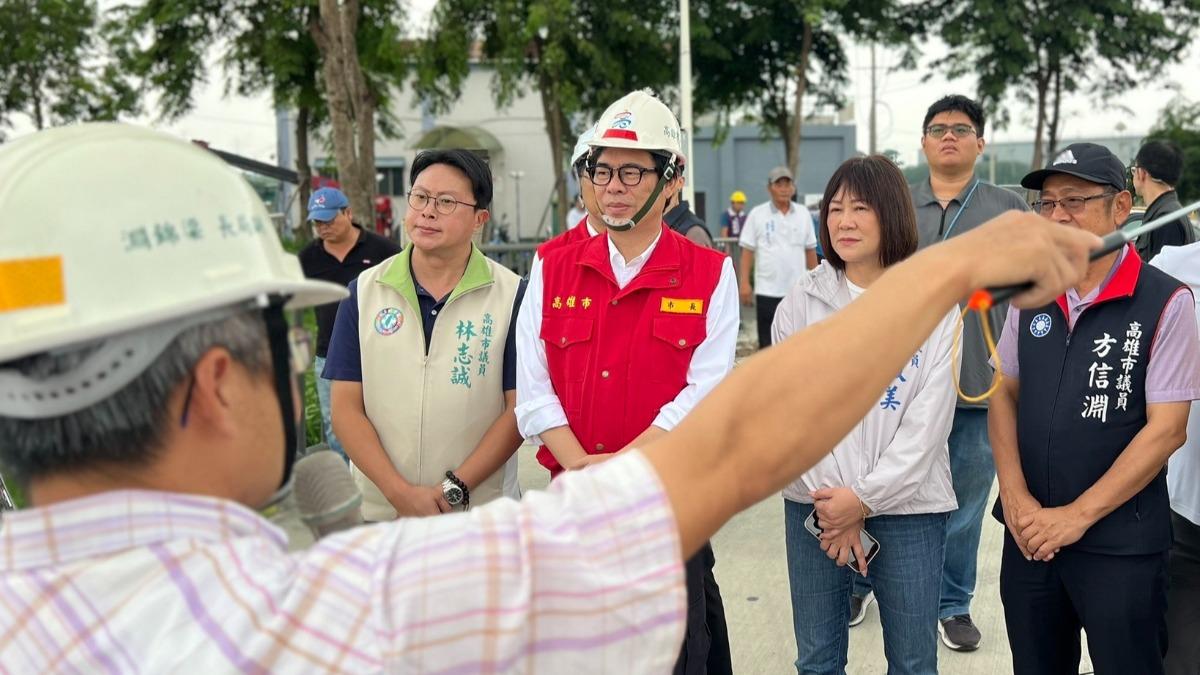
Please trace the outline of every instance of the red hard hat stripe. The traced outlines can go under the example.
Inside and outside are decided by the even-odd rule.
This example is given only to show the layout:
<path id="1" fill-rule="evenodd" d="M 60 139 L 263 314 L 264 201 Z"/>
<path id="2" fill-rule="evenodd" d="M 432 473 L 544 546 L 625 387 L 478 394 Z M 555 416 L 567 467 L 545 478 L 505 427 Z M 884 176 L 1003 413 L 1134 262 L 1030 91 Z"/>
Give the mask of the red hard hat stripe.
<path id="1" fill-rule="evenodd" d="M 638 142 L 638 137 L 635 131 L 624 129 L 608 129 L 603 133 L 603 138 L 618 138 Z"/>

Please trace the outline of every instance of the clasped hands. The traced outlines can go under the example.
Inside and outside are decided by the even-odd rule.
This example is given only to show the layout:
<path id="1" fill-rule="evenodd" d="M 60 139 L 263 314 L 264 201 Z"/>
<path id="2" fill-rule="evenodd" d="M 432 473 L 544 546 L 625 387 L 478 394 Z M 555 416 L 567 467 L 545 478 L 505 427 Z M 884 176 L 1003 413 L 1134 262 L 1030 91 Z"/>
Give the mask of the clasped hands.
<path id="1" fill-rule="evenodd" d="M 1060 507 L 1043 507 L 1029 492 L 1014 492 L 1009 494 L 1002 493 L 1001 500 L 1006 526 L 1026 560 L 1050 561 L 1060 552 L 1061 548 L 1077 542 L 1091 525 L 1074 502 Z"/>
<path id="2" fill-rule="evenodd" d="M 858 562 L 861 575 L 866 576 L 867 571 L 866 554 L 862 547 L 860 533 L 863 527 L 865 513 L 863 504 L 852 490 L 846 487 L 835 487 L 816 490 L 810 493 L 822 532 L 819 538 L 821 549 L 839 566 L 847 566 L 851 552 Z"/>

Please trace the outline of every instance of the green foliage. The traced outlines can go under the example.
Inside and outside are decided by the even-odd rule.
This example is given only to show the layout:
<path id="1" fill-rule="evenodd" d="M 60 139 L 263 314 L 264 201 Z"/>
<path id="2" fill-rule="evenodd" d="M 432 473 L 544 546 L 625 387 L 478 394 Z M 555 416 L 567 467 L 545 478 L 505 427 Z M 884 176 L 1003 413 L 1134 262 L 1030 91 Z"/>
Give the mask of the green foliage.
<path id="1" fill-rule="evenodd" d="M 1200 197 L 1200 103 L 1190 103 L 1181 99 L 1176 99 L 1165 109 L 1145 140 L 1170 140 L 1179 145 L 1184 152 L 1184 169 L 1180 180 L 1176 188 L 1181 200 L 1185 202 Z"/>
<path id="2" fill-rule="evenodd" d="M 805 98 L 814 97 L 817 105 L 841 105 L 848 86 L 848 58 L 842 41 L 846 36 L 911 47 L 907 17 L 893 0 L 764 0 L 733 2 L 722 0 L 693 0 L 692 41 L 696 79 L 695 102 L 697 111 L 725 114 L 734 109 L 748 109 L 761 125 L 764 135 L 775 135 L 787 139 L 797 131 L 795 116 L 800 112 L 798 92 Z M 801 81 L 801 65 L 807 64 Z"/>
<path id="3" fill-rule="evenodd" d="M 124 5 L 114 10 L 115 20 L 123 25 L 127 39 L 140 40 L 145 46 L 129 51 L 124 66 L 159 94 L 161 116 L 170 120 L 191 111 L 195 89 L 212 75 L 205 58 L 213 44 L 225 46 L 219 62 L 227 77 L 226 91 L 249 96 L 268 89 L 276 105 L 310 110 L 310 128 L 317 128 L 329 118 L 319 77 L 321 58 L 310 31 L 310 24 L 318 19 L 318 0 L 244 0 L 238 3 L 221 0 L 146 0 L 138 4 Z M 392 88 L 401 84 L 409 60 L 407 49 L 401 38 L 402 7 L 393 0 L 364 0 L 357 35 L 360 59 L 368 86 L 384 111 Z M 386 136 L 400 132 L 393 118 L 384 117 L 379 130 Z"/>
<path id="4" fill-rule="evenodd" d="M 1133 0 L 974 0 L 968 4 L 951 0 L 935 0 L 915 8 L 918 24 L 941 36 L 950 49 L 947 55 L 931 64 L 951 78 L 967 75 L 978 77 L 978 96 L 1002 126 L 1012 114 L 1001 106 L 1005 96 L 1012 92 L 1020 103 L 1034 105 L 1038 145 L 1046 136 L 1053 146 L 1058 137 L 1062 96 L 1081 90 L 1099 99 L 1109 99 L 1158 74 L 1165 63 L 1178 62 L 1194 39 L 1200 19 L 1200 3 L 1195 0 L 1160 0 L 1152 3 Z"/>
<path id="5" fill-rule="evenodd" d="M 86 0 L 8 0 L 0 3 L 0 129 L 11 125 L 13 114 L 27 115 L 38 129 L 77 121 L 114 120 L 122 113 L 138 111 L 138 92 L 119 66 L 120 58 L 125 55 L 128 44 L 122 40 L 112 24 L 101 22 L 94 2 Z"/>
<path id="6" fill-rule="evenodd" d="M 483 59 L 494 69 L 492 92 L 496 107 L 504 109 L 531 87 L 540 94 L 554 165 L 557 221 L 564 221 L 568 202 L 564 180 L 567 158 L 576 138 L 611 103 L 632 90 L 645 87 L 661 88 L 674 82 L 677 73 L 675 3 L 664 0 L 598 2 L 590 0 L 441 0 L 434 9 L 429 37 L 418 49 L 414 89 L 435 112 L 443 112 L 459 98 L 473 59 Z"/>

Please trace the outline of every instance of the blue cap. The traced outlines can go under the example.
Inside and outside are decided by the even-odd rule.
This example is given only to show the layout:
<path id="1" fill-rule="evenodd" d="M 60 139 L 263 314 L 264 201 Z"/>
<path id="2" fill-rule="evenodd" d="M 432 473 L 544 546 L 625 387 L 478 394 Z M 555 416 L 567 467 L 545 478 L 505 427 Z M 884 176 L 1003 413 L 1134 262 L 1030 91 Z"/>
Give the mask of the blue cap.
<path id="1" fill-rule="evenodd" d="M 308 204 L 308 220 L 326 222 L 334 219 L 339 211 L 350 206 L 348 199 L 339 189 L 327 187 L 315 191 L 310 197 Z"/>

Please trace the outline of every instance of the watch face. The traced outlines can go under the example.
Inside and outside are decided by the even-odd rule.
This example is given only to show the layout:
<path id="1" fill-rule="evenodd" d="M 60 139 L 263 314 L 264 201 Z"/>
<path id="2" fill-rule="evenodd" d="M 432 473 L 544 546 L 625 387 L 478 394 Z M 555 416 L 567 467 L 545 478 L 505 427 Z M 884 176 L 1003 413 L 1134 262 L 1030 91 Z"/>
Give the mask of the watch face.
<path id="1" fill-rule="evenodd" d="M 463 500 L 464 494 L 461 488 L 447 481 L 447 483 L 443 484 L 443 491 L 446 501 L 452 506 L 457 506 L 461 504 Z"/>

